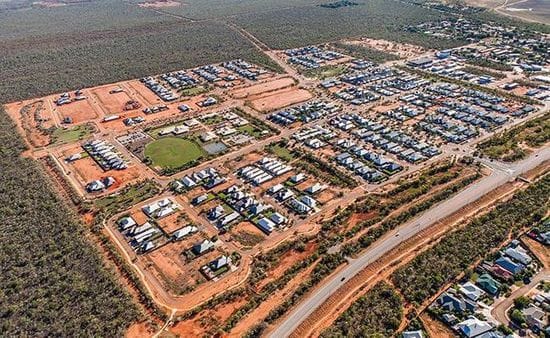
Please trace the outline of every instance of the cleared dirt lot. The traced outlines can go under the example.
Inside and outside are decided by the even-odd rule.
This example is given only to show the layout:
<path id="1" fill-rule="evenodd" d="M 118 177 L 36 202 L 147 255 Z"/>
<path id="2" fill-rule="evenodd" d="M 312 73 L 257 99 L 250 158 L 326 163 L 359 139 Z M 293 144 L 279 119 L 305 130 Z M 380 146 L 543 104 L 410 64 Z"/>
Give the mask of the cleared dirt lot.
<path id="1" fill-rule="evenodd" d="M 72 123 L 75 124 L 91 121 L 97 119 L 99 115 L 92 105 L 89 97 L 88 99 L 77 101 L 72 102 L 69 104 L 55 107 L 54 110 L 58 115 L 61 120 L 68 118 L 72 119 Z"/>
<path id="2" fill-rule="evenodd" d="M 139 102 L 138 98 L 130 96 L 129 94 L 123 91 L 115 93 L 110 93 L 110 91 L 120 88 L 123 88 L 119 85 L 110 85 L 91 90 L 92 95 L 97 99 L 109 115 L 119 114 L 124 112 L 124 107 L 126 103 L 130 100 L 135 100 Z"/>
<path id="3" fill-rule="evenodd" d="M 255 85 L 235 90 L 229 93 L 232 97 L 239 99 L 248 98 L 262 94 L 289 87 L 295 85 L 295 80 L 289 77 L 285 77 Z"/>
<path id="4" fill-rule="evenodd" d="M 148 105 L 152 105 L 157 104 L 162 102 L 162 100 L 138 80 L 132 80 L 124 83 L 125 87 L 129 89 L 130 91 L 135 93 Z"/>
<path id="5" fill-rule="evenodd" d="M 270 311 L 276 307 L 298 287 L 302 281 L 307 279 L 311 272 L 314 268 L 314 264 L 296 275 L 283 289 L 279 290 L 272 294 L 258 307 L 248 315 L 233 328 L 227 337 L 243 337 L 249 329 L 263 319 Z"/>
<path id="6" fill-rule="evenodd" d="M 232 301 L 221 304 L 213 308 L 202 312 L 194 318 L 179 322 L 174 326 L 170 328 L 170 332 L 178 335 L 181 337 L 200 337 L 206 334 L 210 334 L 214 335 L 225 320 L 236 310 L 246 303 L 246 299 L 243 297 L 239 297 Z"/>
<path id="7" fill-rule="evenodd" d="M 299 103 L 304 102 L 314 97 L 308 90 L 296 88 L 289 88 L 291 89 L 286 89 L 274 91 L 269 93 L 269 95 L 258 98 L 250 101 L 250 106 L 256 110 L 264 113 L 269 112 L 289 106 L 295 104 Z"/>
<path id="8" fill-rule="evenodd" d="M 426 52 L 424 48 L 417 46 L 409 44 L 392 42 L 392 41 L 383 40 L 367 38 L 363 38 L 359 40 L 351 40 L 345 41 L 346 44 L 353 45 L 357 45 L 375 49 L 397 55 L 402 58 L 408 58 L 417 56 L 422 54 Z"/>
<path id="9" fill-rule="evenodd" d="M 92 181 L 110 176 L 114 178 L 116 182 L 106 190 L 108 193 L 116 191 L 120 188 L 132 183 L 139 179 L 143 174 L 137 166 L 130 164 L 126 170 L 113 170 L 105 171 L 90 157 L 85 157 L 75 161 L 63 164 L 68 168 L 70 172 L 74 173 L 78 180 L 84 190 L 86 185 Z M 75 145 L 64 152 L 58 161 L 62 162 L 70 155 L 83 152 L 83 149 L 79 145 Z"/>
<path id="10" fill-rule="evenodd" d="M 184 212 L 176 212 L 157 221 L 158 225 L 167 233 L 170 234 L 188 224 L 190 223 L 185 220 L 186 216 Z"/>
<path id="11" fill-rule="evenodd" d="M 279 278 L 283 275 L 286 270 L 296 263 L 304 259 L 313 253 L 317 247 L 317 244 L 310 242 L 305 247 L 304 251 L 300 252 L 295 250 L 291 250 L 283 254 L 283 255 L 279 261 L 271 270 L 267 271 L 267 277 L 258 284 L 257 289 L 259 290 L 265 286 L 266 284 Z"/>
<path id="12" fill-rule="evenodd" d="M 217 250 L 212 251 L 200 257 L 187 261 L 181 253 L 190 248 L 194 244 L 202 240 L 201 234 L 196 234 L 182 241 L 170 243 L 141 257 L 142 262 L 169 291 L 173 294 L 178 295 L 183 294 L 198 285 L 206 281 L 205 277 L 199 271 L 199 267 L 217 258 L 220 254 Z"/>
<path id="13" fill-rule="evenodd" d="M 250 248 L 255 246 L 261 243 L 265 240 L 266 236 L 261 230 L 249 221 L 245 221 L 239 223 L 235 225 L 231 228 L 230 232 L 234 240 L 234 243 L 238 245 L 242 248 Z"/>
<path id="14" fill-rule="evenodd" d="M 445 325 L 439 321 L 433 318 L 427 313 L 423 313 L 420 318 L 426 330 L 430 337 L 445 338 L 454 338 L 455 336 L 451 330 Z"/>

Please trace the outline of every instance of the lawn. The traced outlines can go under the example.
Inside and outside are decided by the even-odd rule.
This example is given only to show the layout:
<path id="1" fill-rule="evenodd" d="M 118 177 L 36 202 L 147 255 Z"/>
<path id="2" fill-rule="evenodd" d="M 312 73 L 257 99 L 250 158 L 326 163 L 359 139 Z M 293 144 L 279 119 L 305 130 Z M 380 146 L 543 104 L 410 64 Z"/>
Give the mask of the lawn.
<path id="1" fill-rule="evenodd" d="M 55 130 L 52 134 L 51 139 L 51 143 L 60 144 L 76 142 L 76 141 L 81 140 L 92 133 L 94 130 L 93 126 L 85 124 L 87 125 L 81 125 L 71 128 L 59 128 Z"/>
<path id="2" fill-rule="evenodd" d="M 336 77 L 344 73 L 347 69 L 345 65 L 329 65 L 318 68 L 305 70 L 303 73 L 306 77 L 319 79 L 323 80 L 324 79 Z"/>
<path id="3" fill-rule="evenodd" d="M 156 140 L 148 144 L 145 149 L 145 156 L 150 159 L 153 167 L 159 167 L 165 169 L 174 169 L 183 167 L 192 162 L 200 159 L 206 153 L 195 143 L 186 139 L 174 137 L 168 137 Z"/>
<path id="4" fill-rule="evenodd" d="M 250 124 L 246 124 L 248 125 L 241 126 L 237 128 L 239 131 L 257 139 L 261 138 L 262 136 L 262 132 L 263 130 L 254 126 Z"/>
<path id="5" fill-rule="evenodd" d="M 195 86 L 197 87 L 192 87 L 183 89 L 180 93 L 184 96 L 195 96 L 208 92 L 210 89 L 206 87 L 202 86 Z"/>
<path id="6" fill-rule="evenodd" d="M 157 194 L 159 191 L 158 187 L 154 181 L 147 180 L 126 187 L 117 194 L 111 195 L 94 200 L 94 205 L 104 213 L 108 215 L 111 215 L 117 212 L 128 208 L 131 206 L 149 198 Z"/>
<path id="7" fill-rule="evenodd" d="M 282 159 L 289 162 L 295 159 L 295 157 L 293 153 L 287 148 L 286 147 L 279 144 L 273 144 L 275 145 L 270 145 L 268 150 Z"/>

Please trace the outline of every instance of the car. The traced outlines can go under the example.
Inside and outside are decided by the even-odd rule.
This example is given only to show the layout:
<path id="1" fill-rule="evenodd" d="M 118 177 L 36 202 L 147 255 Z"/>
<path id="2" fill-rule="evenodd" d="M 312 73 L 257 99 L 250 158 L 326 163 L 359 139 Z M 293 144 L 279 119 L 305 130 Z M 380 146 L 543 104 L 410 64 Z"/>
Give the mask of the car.
<path id="1" fill-rule="evenodd" d="M 342 277 L 340 281 L 342 282 L 343 281 L 347 278 L 346 277 Z"/>

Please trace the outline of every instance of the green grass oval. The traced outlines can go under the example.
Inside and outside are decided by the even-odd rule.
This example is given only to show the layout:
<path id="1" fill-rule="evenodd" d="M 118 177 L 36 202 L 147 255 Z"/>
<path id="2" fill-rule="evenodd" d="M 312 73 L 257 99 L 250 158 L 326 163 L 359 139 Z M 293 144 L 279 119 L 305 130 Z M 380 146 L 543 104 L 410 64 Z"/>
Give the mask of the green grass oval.
<path id="1" fill-rule="evenodd" d="M 169 168 L 178 168 L 183 166 L 188 163 L 198 159 L 205 153 L 200 146 L 190 140 L 174 137 L 166 137 L 153 141 L 146 146 L 144 152 L 145 156 L 150 158 L 154 167 Z"/>

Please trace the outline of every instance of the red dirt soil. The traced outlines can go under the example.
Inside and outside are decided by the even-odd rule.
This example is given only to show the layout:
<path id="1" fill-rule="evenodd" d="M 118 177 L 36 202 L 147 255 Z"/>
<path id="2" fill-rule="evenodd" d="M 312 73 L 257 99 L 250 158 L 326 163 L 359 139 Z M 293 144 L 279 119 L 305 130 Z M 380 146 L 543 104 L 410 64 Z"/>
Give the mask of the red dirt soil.
<path id="1" fill-rule="evenodd" d="M 262 94 L 289 87 L 295 84 L 294 79 L 288 77 L 284 78 L 281 78 L 251 86 L 235 90 L 229 94 L 235 98 L 241 99 L 253 96 L 258 96 Z"/>
<path id="2" fill-rule="evenodd" d="M 58 114 L 61 120 L 67 117 L 71 118 L 73 124 L 78 124 L 78 123 L 91 121 L 98 118 L 98 114 L 90 102 L 90 98 L 83 100 L 79 101 L 75 101 L 69 104 L 55 107 L 54 111 L 58 112 Z"/>
<path id="3" fill-rule="evenodd" d="M 263 112 L 268 112 L 283 108 L 291 105 L 299 103 L 304 102 L 312 98 L 313 96 L 310 92 L 304 89 L 292 88 L 288 89 L 284 89 L 275 91 L 266 96 L 256 99 L 250 101 L 251 107 L 258 111 Z"/>
<path id="4" fill-rule="evenodd" d="M 308 243 L 304 251 L 300 252 L 293 250 L 291 250 L 284 254 L 283 256 L 273 269 L 267 272 L 267 277 L 259 284 L 257 288 L 260 289 L 264 286 L 271 281 L 275 280 L 283 275 L 285 271 L 297 262 L 307 257 L 313 253 L 317 246 L 315 243 Z"/>
<path id="5" fill-rule="evenodd" d="M 138 98 L 132 97 L 125 92 L 120 92 L 111 94 L 110 91 L 122 87 L 118 85 L 110 85 L 96 88 L 91 91 L 94 96 L 96 97 L 103 107 L 108 115 L 113 115 L 122 113 L 125 105 L 127 101 L 131 100 L 135 100 L 139 102 Z"/>
<path id="6" fill-rule="evenodd" d="M 135 323 L 130 326 L 125 333 L 124 337 L 127 338 L 140 338 L 153 336 L 154 332 L 150 326 L 145 322 L 138 322 L 140 323 Z"/>

